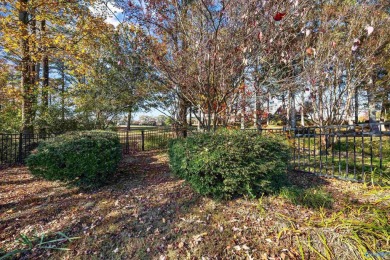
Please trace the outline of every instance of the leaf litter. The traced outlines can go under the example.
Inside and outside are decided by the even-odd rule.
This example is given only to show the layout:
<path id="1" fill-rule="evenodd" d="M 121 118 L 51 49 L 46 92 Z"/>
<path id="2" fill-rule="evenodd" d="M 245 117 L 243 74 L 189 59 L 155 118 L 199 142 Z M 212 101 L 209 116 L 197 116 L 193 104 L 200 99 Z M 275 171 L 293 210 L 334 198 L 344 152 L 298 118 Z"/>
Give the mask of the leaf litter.
<path id="1" fill-rule="evenodd" d="M 109 259 L 285 259 L 313 259 L 338 257 L 336 259 L 364 259 L 364 253 L 373 251 L 386 252 L 390 249 L 388 233 L 383 236 L 363 237 L 362 243 L 353 244 L 349 234 L 356 231 L 344 227 L 340 219 L 344 219 L 349 224 L 370 219 L 363 214 L 358 215 L 358 210 L 371 214 L 373 208 L 381 214 L 383 220 L 389 222 L 389 189 L 367 186 L 363 184 L 321 178 L 313 175 L 293 172 L 289 174 L 290 182 L 300 187 L 319 187 L 332 195 L 334 202 L 332 208 L 313 209 L 302 205 L 298 205 L 278 196 L 264 196 L 260 199 L 239 198 L 231 201 L 216 201 L 198 195 L 183 181 L 173 177 L 170 173 L 166 154 L 159 152 L 144 152 L 124 158 L 110 185 L 101 188 L 87 191 L 69 187 L 60 182 L 51 182 L 33 177 L 25 166 L 0 170 L 0 248 L 7 252 L 21 246 L 17 241 L 19 234 L 30 236 L 43 233 L 48 235 L 62 232 L 70 236 L 77 236 L 82 238 L 66 243 L 67 251 L 34 250 L 21 258 L 30 259 L 82 259 L 91 257 Z M 377 245 L 373 246 L 363 243 L 376 240 Z"/>

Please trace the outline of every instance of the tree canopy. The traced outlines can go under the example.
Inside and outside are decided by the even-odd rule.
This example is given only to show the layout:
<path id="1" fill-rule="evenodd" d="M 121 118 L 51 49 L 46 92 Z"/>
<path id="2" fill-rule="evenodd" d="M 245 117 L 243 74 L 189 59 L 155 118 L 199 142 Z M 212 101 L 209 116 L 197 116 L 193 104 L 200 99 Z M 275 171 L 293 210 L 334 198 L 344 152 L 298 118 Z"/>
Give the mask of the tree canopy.
<path id="1" fill-rule="evenodd" d="M 271 115 L 280 117 L 281 123 L 296 127 L 297 112 L 301 112 L 301 124 L 328 125 L 353 121 L 357 123 L 363 111 L 367 111 L 370 121 L 388 117 L 389 103 L 389 66 L 390 32 L 389 4 L 387 0 L 365 1 L 310 1 L 306 0 L 266 1 L 217 0 L 213 1 L 143 0 L 117 0 L 113 1 L 85 0 L 68 1 L 12 0 L 1 4 L 0 11 L 1 68 L 0 73 L 0 131 L 53 132 L 75 128 L 107 128 L 126 113 L 131 121 L 131 114 L 140 109 L 156 108 L 171 116 L 178 126 L 187 127 L 191 117 L 195 117 L 203 128 L 212 129 L 219 125 L 241 123 L 241 127 L 251 124 L 259 128 L 270 120 Z M 277 102 L 278 107 L 272 111 L 271 104 Z"/>

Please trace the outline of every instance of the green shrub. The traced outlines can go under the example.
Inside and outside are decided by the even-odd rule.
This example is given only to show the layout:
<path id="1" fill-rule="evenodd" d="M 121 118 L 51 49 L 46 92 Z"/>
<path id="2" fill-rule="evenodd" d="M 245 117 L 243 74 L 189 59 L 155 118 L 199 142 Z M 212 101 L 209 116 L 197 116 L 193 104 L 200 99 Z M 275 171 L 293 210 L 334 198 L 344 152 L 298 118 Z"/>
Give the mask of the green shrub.
<path id="1" fill-rule="evenodd" d="M 260 136 L 255 133 L 251 133 L 240 131 L 222 131 L 215 134 L 200 134 L 184 139 L 171 140 L 169 144 L 169 149 L 170 165 L 174 174 L 188 181 L 193 187 L 198 192 L 205 195 L 210 195 L 216 198 L 230 198 L 233 196 L 248 195 L 254 197 L 263 193 L 272 193 L 280 189 L 285 184 L 286 176 L 285 177 L 289 156 L 289 149 L 287 144 L 280 138 L 269 136 Z"/>
<path id="2" fill-rule="evenodd" d="M 72 132 L 61 135 L 49 141 L 42 142 L 34 152 L 27 158 L 27 164 L 32 174 L 43 177 L 49 180 L 57 180 L 66 181 L 84 187 L 90 187 L 99 186 L 105 183 L 113 174 L 116 170 L 121 157 L 121 148 L 118 135 L 112 132 L 98 131 L 87 131 L 83 132 Z"/>

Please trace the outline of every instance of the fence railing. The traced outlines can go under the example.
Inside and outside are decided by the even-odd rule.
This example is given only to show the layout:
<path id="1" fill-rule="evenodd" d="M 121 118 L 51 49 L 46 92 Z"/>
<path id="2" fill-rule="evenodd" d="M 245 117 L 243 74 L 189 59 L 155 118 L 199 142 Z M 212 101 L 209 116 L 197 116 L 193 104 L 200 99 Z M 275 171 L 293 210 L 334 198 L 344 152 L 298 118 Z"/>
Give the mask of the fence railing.
<path id="1" fill-rule="evenodd" d="M 263 129 L 259 131 L 251 128 L 245 131 L 255 131 L 261 134 L 272 134 L 286 136 L 292 150 L 292 157 L 290 161 L 291 168 L 295 170 L 315 173 L 319 175 L 365 182 L 370 181 L 377 183 L 385 182 L 390 184 L 390 122 L 372 125 L 368 124 L 333 126 L 318 127 Z M 152 130 L 141 130 L 119 131 L 118 133 L 124 154 L 150 150 L 165 149 L 170 139 L 177 137 L 177 132 L 172 129 L 154 129 Z M 8 134 L 0 134 L 0 166 L 16 164 L 22 164 L 32 150 L 36 148 L 40 140 L 51 138 L 38 135 Z M 189 135 L 197 133 L 193 130 L 188 132 Z"/>
<path id="2" fill-rule="evenodd" d="M 171 129 L 159 129 L 157 130 L 141 130 L 119 131 L 118 133 L 123 149 L 123 153 L 127 154 L 140 151 L 154 150 L 159 149 L 163 149 L 167 147 L 169 139 L 176 138 L 176 132 Z"/>
<path id="3" fill-rule="evenodd" d="M 289 141 L 292 148 L 292 156 L 291 165 L 296 170 L 309 172 L 324 176 L 364 182 L 386 183 L 390 183 L 390 123 L 383 123 L 379 124 L 368 124 L 314 127 L 290 129 L 286 129 Z"/>
<path id="4" fill-rule="evenodd" d="M 41 140 L 46 140 L 54 137 L 57 135 L 44 136 L 37 134 L 0 134 L 0 168 L 11 165 L 24 164 L 25 160 L 29 155 L 38 145 Z M 118 135 L 122 146 L 122 153 L 127 154 L 142 151 L 161 149 L 163 149 L 167 147 L 169 139 L 175 138 L 177 135 L 173 129 L 162 129 L 140 130 L 135 129 L 128 131 L 118 131 Z M 191 134 L 190 130 L 188 134 Z"/>
<path id="5" fill-rule="evenodd" d="M 21 134 L 0 134 L 0 166 L 18 164 L 23 164 L 25 160 L 34 148 L 35 149 L 38 145 L 39 141 L 44 140 L 51 139 L 55 135 L 45 135 L 45 136 L 37 134 L 25 134 L 19 133 Z"/>

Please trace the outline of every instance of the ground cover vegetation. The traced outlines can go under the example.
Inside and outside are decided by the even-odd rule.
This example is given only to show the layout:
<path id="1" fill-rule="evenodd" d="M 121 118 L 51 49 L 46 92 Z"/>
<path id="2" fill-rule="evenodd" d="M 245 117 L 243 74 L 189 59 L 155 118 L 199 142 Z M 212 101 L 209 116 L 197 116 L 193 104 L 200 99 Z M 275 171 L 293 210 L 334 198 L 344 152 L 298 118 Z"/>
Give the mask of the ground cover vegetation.
<path id="1" fill-rule="evenodd" d="M 131 156 L 124 156 L 118 171 L 107 185 L 93 190 L 82 190 L 77 187 L 68 188 L 60 181 L 48 181 L 32 176 L 26 167 L 9 168 L 1 171 L 0 246 L 4 253 L 24 249 L 18 256 L 22 259 L 94 258 L 117 259 L 123 258 L 144 259 L 222 258 L 245 259 L 274 259 L 279 257 L 284 259 L 386 259 L 389 248 L 389 188 L 320 177 L 310 174 L 290 172 L 286 177 L 290 183 L 278 193 L 260 196 L 256 200 L 246 196 L 228 200 L 217 200 L 200 195 L 186 182 L 171 175 L 167 155 L 159 152 L 144 152 Z M 31 241 L 31 247 L 19 240 L 21 234 Z M 42 234 L 43 241 L 51 243 L 41 245 Z M 61 236 L 58 232 L 64 233 L 67 237 Z"/>

